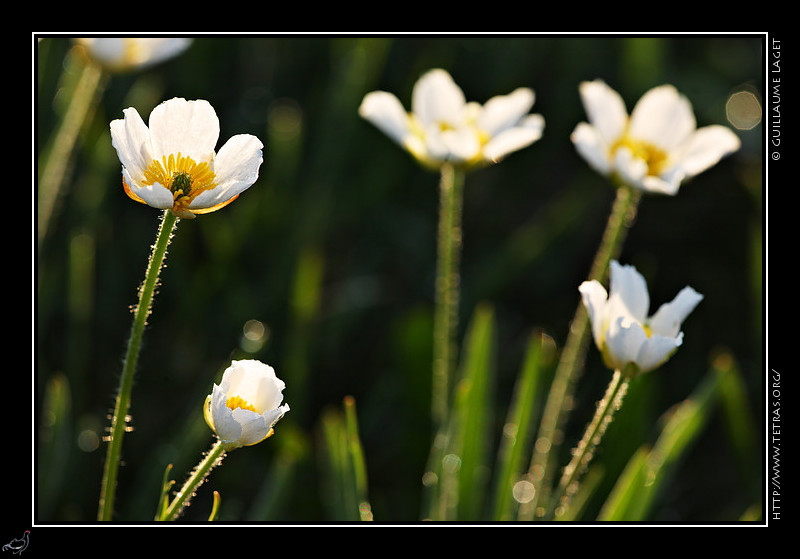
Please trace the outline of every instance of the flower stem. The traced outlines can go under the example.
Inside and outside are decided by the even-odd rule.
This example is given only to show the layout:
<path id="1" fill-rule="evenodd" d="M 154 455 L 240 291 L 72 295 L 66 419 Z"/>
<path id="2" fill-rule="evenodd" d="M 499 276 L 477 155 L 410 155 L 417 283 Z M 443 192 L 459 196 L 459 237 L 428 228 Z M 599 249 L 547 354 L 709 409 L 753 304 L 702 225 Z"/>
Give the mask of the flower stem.
<path id="1" fill-rule="evenodd" d="M 519 508 L 519 520 L 530 520 L 534 518 L 537 504 L 546 504 L 549 493 L 551 463 L 563 436 L 562 430 L 569 408 L 575 383 L 582 367 L 589 340 L 589 322 L 588 313 L 583 304 L 579 303 L 569 330 L 568 336 L 550 388 L 540 425 L 529 473 L 535 488 L 534 499 Z M 610 261 L 616 258 L 620 252 L 627 233 L 635 217 L 641 195 L 641 191 L 625 186 L 619 186 L 606 227 L 587 280 L 602 281 L 607 272 Z"/>
<path id="2" fill-rule="evenodd" d="M 67 107 L 51 144 L 49 153 L 39 175 L 37 212 L 37 235 L 40 245 L 46 234 L 52 217 L 77 139 L 98 97 L 98 92 L 104 88 L 105 76 L 101 68 L 78 55 L 71 55 L 65 63 L 77 68 L 79 78 L 73 90 Z"/>
<path id="3" fill-rule="evenodd" d="M 180 513 L 194 494 L 196 490 L 203 482 L 213 468 L 221 462 L 225 455 L 225 450 L 221 440 L 217 440 L 206 455 L 196 467 L 168 507 L 161 520 L 168 521 L 174 520 Z"/>
<path id="4" fill-rule="evenodd" d="M 435 288 L 435 301 L 433 355 L 432 401 L 432 414 L 435 430 L 446 423 L 448 417 L 450 384 L 455 366 L 456 340 L 460 284 L 459 264 L 462 241 L 461 220 L 463 197 L 464 171 L 446 164 L 441 167 L 437 268 Z"/>
<path id="5" fill-rule="evenodd" d="M 122 440 L 127 426 L 133 380 L 144 328 L 149 314 L 155 288 L 171 236 L 177 222 L 175 215 L 169 210 L 165 210 L 159 229 L 157 239 L 153 246 L 146 272 L 145 279 L 139 291 L 139 302 L 135 310 L 132 327 L 125 358 L 108 440 L 109 444 L 106 457 L 98 514 L 98 520 L 112 520 L 114 497 L 121 453 Z"/>
<path id="6" fill-rule="evenodd" d="M 594 454 L 594 450 L 599 444 L 614 414 L 619 408 L 626 393 L 630 378 L 627 374 L 623 375 L 619 370 L 615 370 L 610 383 L 603 398 L 598 404 L 593 418 L 573 453 L 571 460 L 564 470 L 552 502 L 556 505 L 551 510 L 551 515 L 558 516 L 565 512 L 571 497 L 577 491 L 579 477 L 586 469 Z"/>

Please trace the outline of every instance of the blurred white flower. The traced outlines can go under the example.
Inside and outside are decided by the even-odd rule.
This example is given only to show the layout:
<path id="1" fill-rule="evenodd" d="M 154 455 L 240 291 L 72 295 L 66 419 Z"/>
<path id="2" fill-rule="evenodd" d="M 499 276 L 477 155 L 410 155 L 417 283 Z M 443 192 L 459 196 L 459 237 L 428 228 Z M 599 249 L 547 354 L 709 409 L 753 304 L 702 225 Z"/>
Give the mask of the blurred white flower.
<path id="1" fill-rule="evenodd" d="M 671 85 L 663 85 L 650 90 L 638 101 L 629 118 L 624 102 L 618 93 L 600 80 L 580 83 L 579 90 L 589 121 L 578 124 L 570 137 L 579 153 L 595 170 L 604 175 L 614 176 L 630 186 L 646 191 L 675 195 L 681 182 L 711 167 L 725 156 L 739 149 L 740 141 L 737 135 L 727 127 L 720 125 L 707 126 L 698 129 L 690 102 Z"/>
<path id="2" fill-rule="evenodd" d="M 257 444 L 273 434 L 273 427 L 289 410 L 289 404 L 281 405 L 285 383 L 276 377 L 273 368 L 257 360 L 234 360 L 224 372 L 220 385 L 214 384 L 211 394 L 207 397 L 204 407 L 204 415 L 206 422 L 219 438 L 226 450 Z"/>
<path id="3" fill-rule="evenodd" d="M 631 365 L 635 366 L 634 373 L 643 373 L 656 368 L 666 361 L 682 342 L 683 333 L 679 330 L 683 321 L 704 297 L 690 287 L 683 288 L 672 302 L 664 304 L 648 319 L 649 296 L 645 279 L 631 266 L 623 266 L 613 260 L 610 265 L 610 295 L 598 281 L 583 282 L 579 288 L 583 302 L 589 313 L 594 340 L 608 367 L 623 372 Z"/>
<path id="4" fill-rule="evenodd" d="M 133 38 L 125 37 L 95 37 L 93 38 L 76 38 L 75 42 L 84 47 L 88 56 L 97 63 L 111 71 L 119 72 L 142 69 L 156 64 L 178 55 L 186 49 L 192 41 L 188 38 L 150 37 Z"/>
<path id="5" fill-rule="evenodd" d="M 232 136 L 216 154 L 214 150 L 219 137 L 219 122 L 213 107 L 205 100 L 188 101 L 181 98 L 174 98 L 158 105 L 149 115 L 149 129 L 134 107 L 123 110 L 124 118 L 110 122 L 112 142 L 122 164 L 123 185 L 126 193 L 133 199 L 159 209 L 170 209 L 177 217 L 192 218 L 197 214 L 209 213 L 227 205 L 256 181 L 262 160 L 262 144 L 255 136 L 244 134 Z"/>
<path id="6" fill-rule="evenodd" d="M 375 91 L 365 95 L 358 113 L 407 150 L 425 166 L 436 169 L 446 162 L 467 167 L 496 162 L 511 152 L 524 148 L 540 138 L 545 127 L 542 115 L 527 113 L 534 103 L 534 92 L 528 88 L 519 88 L 507 95 L 493 97 L 483 105 L 475 102 L 466 102 L 463 92 L 444 69 L 433 69 L 424 74 L 415 84 L 412 94 L 412 110 L 409 114 L 395 95 L 384 91 Z"/>

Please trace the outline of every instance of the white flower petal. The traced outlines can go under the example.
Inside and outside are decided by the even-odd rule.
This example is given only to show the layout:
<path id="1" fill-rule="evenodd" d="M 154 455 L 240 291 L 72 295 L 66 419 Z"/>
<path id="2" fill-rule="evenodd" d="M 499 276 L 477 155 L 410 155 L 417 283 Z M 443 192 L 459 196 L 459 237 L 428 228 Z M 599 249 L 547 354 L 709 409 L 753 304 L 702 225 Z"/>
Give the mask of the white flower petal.
<path id="1" fill-rule="evenodd" d="M 484 158 L 489 161 L 496 162 L 511 153 L 526 147 L 541 138 L 544 125 L 544 119 L 539 115 L 530 115 L 524 121 L 522 126 L 518 126 L 506 129 L 490 139 L 483 149 Z"/>
<path id="2" fill-rule="evenodd" d="M 461 127 L 457 129 L 440 130 L 433 124 L 427 131 L 426 136 L 428 143 L 428 150 L 431 156 L 442 161 L 460 162 L 466 162 L 478 157 L 481 147 L 477 129 L 467 127 Z"/>
<path id="3" fill-rule="evenodd" d="M 587 310 L 592 328 L 594 338 L 598 348 L 602 349 L 606 326 L 606 305 L 608 295 L 606 289 L 596 280 L 583 282 L 579 287 L 583 303 Z"/>
<path id="4" fill-rule="evenodd" d="M 263 158 L 261 150 L 263 146 L 257 138 L 245 134 L 233 137 L 224 145 L 219 154 L 215 154 L 214 149 L 219 136 L 219 122 L 213 107 L 205 100 L 188 101 L 181 98 L 174 98 L 160 104 L 151 111 L 148 128 L 134 108 L 124 110 L 124 119 L 112 121 L 110 127 L 112 142 L 123 166 L 124 189 L 132 199 L 160 209 L 171 209 L 176 216 L 183 218 L 193 218 L 196 214 L 214 211 L 225 205 L 256 181 Z M 172 191 L 178 176 L 184 177 L 182 182 L 191 186 Z"/>
<path id="5" fill-rule="evenodd" d="M 644 141 L 661 148 L 668 152 L 679 146 L 689 138 L 696 128 L 696 123 L 690 102 L 671 85 L 663 85 L 652 89 L 645 93 L 637 103 L 631 114 L 629 135 L 637 140 Z"/>
<path id="6" fill-rule="evenodd" d="M 641 373 L 647 372 L 656 368 L 665 362 L 682 343 L 682 333 L 674 337 L 668 337 L 657 335 L 652 335 L 643 342 L 635 361 Z"/>
<path id="7" fill-rule="evenodd" d="M 144 185 L 140 186 L 136 179 L 129 175 L 127 168 L 123 168 L 122 174 L 124 180 L 130 188 L 131 192 L 140 198 L 149 206 L 160 209 L 168 209 L 172 207 L 174 202 L 173 195 L 167 187 L 158 183 L 154 183 L 150 185 Z"/>
<path id="8" fill-rule="evenodd" d="M 589 164 L 594 169 L 602 175 L 607 175 L 610 171 L 610 167 L 608 155 L 608 147 L 599 134 L 596 128 L 586 123 L 579 123 L 576 127 L 571 135 L 571 139 L 577 151 Z"/>
<path id="9" fill-rule="evenodd" d="M 648 164 L 643 160 L 634 156 L 630 149 L 626 146 L 622 146 L 617 149 L 614 154 L 613 168 L 622 181 L 629 185 L 646 191 L 645 179 L 648 175 Z"/>
<path id="10" fill-rule="evenodd" d="M 138 58 L 135 62 L 138 67 L 143 67 L 153 65 L 178 55 L 188 48 L 192 41 L 190 38 L 178 38 L 167 37 L 163 38 L 140 38 L 136 39 L 141 52 Z"/>
<path id="11" fill-rule="evenodd" d="M 419 119 L 424 127 L 432 123 L 445 122 L 455 126 L 460 123 L 465 109 L 466 101 L 462 91 L 447 72 L 441 69 L 433 69 L 424 74 L 416 83 L 412 92 L 412 111 Z"/>
<path id="12" fill-rule="evenodd" d="M 678 334 L 681 324 L 702 300 L 704 297 L 692 288 L 687 286 L 681 290 L 671 302 L 661 305 L 657 311 L 649 320 L 649 326 L 653 332 L 663 336 L 674 337 Z"/>
<path id="13" fill-rule="evenodd" d="M 257 410 L 269 410 L 278 409 L 283 399 L 282 392 L 285 387 L 285 383 L 276 376 L 273 368 L 267 365 L 262 364 L 263 373 L 256 377 L 251 393 L 252 403 Z"/>
<path id="14" fill-rule="evenodd" d="M 110 130 L 112 141 L 112 145 L 116 150 L 121 163 L 128 171 L 132 179 L 136 182 L 140 180 L 142 172 L 153 160 L 153 156 L 149 129 L 137 111 L 132 108 L 128 108 L 123 111 L 124 118 L 115 120 L 110 123 Z"/>
<path id="15" fill-rule="evenodd" d="M 403 145 L 410 134 L 410 119 L 398 98 L 393 94 L 382 91 L 377 91 L 366 94 L 359 108 L 359 114 L 378 128 L 398 144 Z"/>
<path id="16" fill-rule="evenodd" d="M 609 313 L 613 316 L 627 315 L 637 322 L 641 323 L 646 319 L 649 308 L 649 295 L 646 282 L 643 276 L 632 265 L 621 265 L 613 260 L 610 265 L 610 289 L 609 304 L 612 309 Z"/>
<path id="17" fill-rule="evenodd" d="M 144 68 L 158 63 L 179 54 L 187 48 L 191 42 L 189 38 L 145 37 L 140 38 L 118 37 L 96 37 L 94 38 L 76 38 L 75 41 L 85 47 L 90 57 L 100 64 L 113 71 L 121 71 Z"/>
<path id="18" fill-rule="evenodd" d="M 383 131 L 392 139 L 407 149 L 419 162 L 428 167 L 439 168 L 445 161 L 468 167 L 495 161 L 536 141 L 541 135 L 544 125 L 542 115 L 526 115 L 534 100 L 533 90 L 521 87 L 509 94 L 492 97 L 485 105 L 475 102 L 467 102 L 463 92 L 445 70 L 437 68 L 424 73 L 415 84 L 412 92 L 411 113 L 406 113 L 400 101 L 390 93 L 377 91 L 366 94 L 359 108 L 359 114 Z"/>
<path id="19" fill-rule="evenodd" d="M 628 119 L 621 97 L 601 81 L 581 83 L 580 93 L 591 124 L 581 123 L 572 134 L 572 139 L 578 151 L 594 169 L 605 175 L 614 174 L 627 185 L 648 192 L 672 195 L 677 193 L 682 181 L 712 166 L 727 154 L 739 148 L 741 142 L 732 131 L 722 126 L 713 126 L 697 129 L 691 103 L 671 85 L 663 85 L 650 89 L 639 99 Z"/>
<path id="20" fill-rule="evenodd" d="M 238 439 L 238 443 L 243 446 L 248 446 L 259 442 L 265 438 L 269 432 L 269 428 L 263 415 L 257 413 L 246 409 L 239 408 L 232 410 L 232 415 L 234 419 L 241 427 L 241 434 Z"/>
<path id="21" fill-rule="evenodd" d="M 619 316 L 610 323 L 605 336 L 605 340 L 608 356 L 611 360 L 614 367 L 619 370 L 624 370 L 630 362 L 638 364 L 638 358 L 642 347 L 648 338 L 646 333 L 640 324 L 636 322 L 627 322 L 625 317 Z"/>
<path id="22" fill-rule="evenodd" d="M 161 160 L 161 156 L 180 153 L 185 157 L 190 157 L 197 163 L 212 159 L 219 136 L 219 121 L 213 108 L 206 100 L 194 100 L 190 101 L 180 98 L 174 98 L 157 105 L 150 114 L 149 125 L 155 159 Z"/>
<path id="23" fill-rule="evenodd" d="M 236 196 L 254 184 L 258 178 L 260 165 L 263 161 L 262 149 L 263 145 L 259 139 L 254 136 L 246 134 L 232 136 L 222 147 L 214 160 L 214 169 L 216 176 L 217 185 L 214 189 L 203 192 L 194 199 L 190 205 L 189 209 L 196 209 L 212 207 L 224 202 Z"/>
<path id="24" fill-rule="evenodd" d="M 242 427 L 235 419 L 231 410 L 226 406 L 227 394 L 227 384 L 223 381 L 220 386 L 215 385 L 212 391 L 211 414 L 213 419 L 214 429 L 218 437 L 223 441 L 227 443 L 235 443 L 241 437 L 242 431 Z"/>
<path id="25" fill-rule="evenodd" d="M 267 437 L 275 423 L 289 410 L 288 404 L 281 405 L 284 383 L 276 377 L 273 368 L 257 360 L 234 360 L 224 373 L 220 386 L 214 385 L 211 396 L 209 425 L 228 448 L 233 448 L 255 444 Z M 228 407 L 229 401 L 235 402 L 234 410 Z"/>
<path id="26" fill-rule="evenodd" d="M 533 91 L 528 88 L 519 88 L 509 94 L 496 96 L 488 100 L 485 104 L 477 119 L 477 126 L 488 134 L 493 136 L 509 128 L 516 126 L 531 108 L 535 99 Z"/>
<path id="27" fill-rule="evenodd" d="M 680 184 L 685 176 L 680 168 L 677 167 L 672 170 L 659 176 L 654 176 L 650 175 L 642 177 L 638 187 L 647 192 L 673 195 L 677 194 Z"/>
<path id="28" fill-rule="evenodd" d="M 694 132 L 681 152 L 680 166 L 687 177 L 694 176 L 716 164 L 725 156 L 739 149 L 741 145 L 739 137 L 727 127 L 719 125 L 711 125 L 699 129 Z"/>
<path id="29" fill-rule="evenodd" d="M 582 82 L 579 87 L 581 98 L 590 123 L 596 130 L 599 137 L 605 145 L 611 145 L 624 134 L 628 121 L 628 115 L 624 102 L 619 94 L 601 80 L 596 80 L 591 82 Z"/>
<path id="30" fill-rule="evenodd" d="M 683 334 L 679 330 L 681 323 L 703 297 L 689 287 L 684 288 L 671 303 L 663 305 L 650 320 L 646 319 L 649 296 L 644 278 L 631 266 L 623 266 L 613 260 L 610 266 L 611 270 L 610 289 L 608 295 L 597 281 L 583 282 L 579 288 L 591 321 L 594 339 L 607 365 L 623 372 L 629 364 L 634 364 L 640 373 L 648 371 L 662 364 L 682 344 Z"/>

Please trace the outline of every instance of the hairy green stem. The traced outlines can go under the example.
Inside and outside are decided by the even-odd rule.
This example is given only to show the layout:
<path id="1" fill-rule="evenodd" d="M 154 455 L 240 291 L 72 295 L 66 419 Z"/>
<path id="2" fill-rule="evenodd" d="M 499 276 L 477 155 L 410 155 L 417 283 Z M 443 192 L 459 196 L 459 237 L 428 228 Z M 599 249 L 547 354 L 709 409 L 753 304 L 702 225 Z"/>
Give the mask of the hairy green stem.
<path id="1" fill-rule="evenodd" d="M 550 515 L 558 517 L 565 512 L 571 497 L 577 491 L 579 478 L 586 469 L 594 455 L 594 451 L 599 444 L 614 414 L 620 407 L 630 381 L 630 377 L 616 369 L 603 397 L 598 404 L 593 418 L 587 427 L 582 438 L 573 452 L 571 460 L 564 470 L 553 498 L 554 507 L 550 510 Z"/>
<path id="2" fill-rule="evenodd" d="M 462 240 L 461 220 L 463 197 L 464 171 L 447 164 L 441 167 L 437 268 L 435 288 L 435 304 L 433 349 L 432 414 L 435 431 L 446 423 L 449 413 L 449 391 L 456 360 L 456 336 L 458 325 L 458 314 L 460 283 L 459 265 Z"/>
<path id="3" fill-rule="evenodd" d="M 175 520 L 179 515 L 190 500 L 199 486 L 205 481 L 205 479 L 213 468 L 220 463 L 225 456 L 225 450 L 222 441 L 218 440 L 196 467 L 168 507 L 162 518 L 159 520 L 168 521 Z M 215 508 L 218 506 L 215 496 Z M 214 512 L 211 517 L 215 516 Z"/>
<path id="4" fill-rule="evenodd" d="M 113 514 L 114 498 L 121 454 L 122 441 L 127 426 L 133 380 L 143 333 L 150 310 L 154 292 L 172 234 L 177 222 L 175 215 L 169 210 L 165 210 L 159 229 L 157 239 L 153 246 L 146 272 L 145 279 L 139 291 L 139 302 L 135 310 L 132 327 L 124 362 L 111 425 L 99 505 L 98 520 L 111 520 Z"/>
<path id="5" fill-rule="evenodd" d="M 546 505 L 549 493 L 552 465 L 563 436 L 562 429 L 570 408 L 574 386 L 582 368 L 590 337 L 588 313 L 583 304 L 579 301 L 547 398 L 535 444 L 529 474 L 534 486 L 534 498 L 521 506 L 518 515 L 519 520 L 530 520 L 537 516 L 537 506 Z M 606 227 L 587 280 L 602 281 L 607 273 L 610 261 L 618 257 L 630 226 L 635 216 L 641 196 L 641 191 L 625 186 L 619 186 Z"/>

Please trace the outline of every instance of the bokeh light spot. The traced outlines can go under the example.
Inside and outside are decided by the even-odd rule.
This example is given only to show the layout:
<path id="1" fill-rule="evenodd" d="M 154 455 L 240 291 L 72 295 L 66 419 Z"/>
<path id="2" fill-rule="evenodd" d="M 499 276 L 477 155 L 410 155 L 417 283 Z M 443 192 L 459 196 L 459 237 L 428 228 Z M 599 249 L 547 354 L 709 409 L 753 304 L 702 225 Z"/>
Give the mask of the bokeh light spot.
<path id="1" fill-rule="evenodd" d="M 731 125 L 740 130 L 748 130 L 753 128 L 761 122 L 762 116 L 762 106 L 757 96 L 752 91 L 738 91 L 730 96 L 726 104 L 726 114 Z"/>

